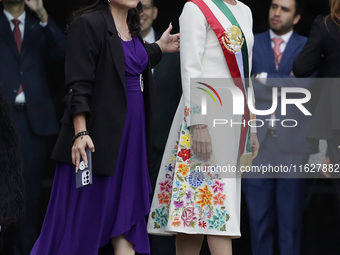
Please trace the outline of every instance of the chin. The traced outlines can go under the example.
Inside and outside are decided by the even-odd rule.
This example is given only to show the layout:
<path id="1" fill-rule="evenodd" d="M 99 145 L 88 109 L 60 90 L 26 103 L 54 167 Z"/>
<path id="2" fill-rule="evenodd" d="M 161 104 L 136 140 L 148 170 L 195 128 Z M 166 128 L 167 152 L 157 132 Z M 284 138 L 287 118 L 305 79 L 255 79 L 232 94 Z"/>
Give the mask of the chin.
<path id="1" fill-rule="evenodd" d="M 138 4 L 140 1 L 138 0 L 126 0 L 125 2 L 127 3 L 130 8 L 136 8 Z"/>

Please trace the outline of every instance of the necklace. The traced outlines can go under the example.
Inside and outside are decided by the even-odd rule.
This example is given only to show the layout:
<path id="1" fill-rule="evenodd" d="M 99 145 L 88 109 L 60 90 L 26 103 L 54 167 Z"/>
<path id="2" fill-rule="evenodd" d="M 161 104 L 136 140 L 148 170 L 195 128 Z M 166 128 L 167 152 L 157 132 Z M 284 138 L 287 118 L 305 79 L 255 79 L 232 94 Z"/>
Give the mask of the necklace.
<path id="1" fill-rule="evenodd" d="M 128 40 L 126 41 L 131 41 L 132 39 L 132 37 L 129 37 L 123 34 L 118 28 L 117 26 L 117 33 L 120 38 L 123 39 L 122 36 L 126 38 Z"/>

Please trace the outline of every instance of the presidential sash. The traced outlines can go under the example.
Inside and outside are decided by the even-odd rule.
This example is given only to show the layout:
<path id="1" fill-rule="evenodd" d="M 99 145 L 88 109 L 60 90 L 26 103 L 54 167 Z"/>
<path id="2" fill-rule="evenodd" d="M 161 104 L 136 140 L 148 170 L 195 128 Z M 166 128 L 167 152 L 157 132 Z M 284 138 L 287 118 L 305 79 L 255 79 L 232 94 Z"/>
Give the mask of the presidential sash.
<path id="1" fill-rule="evenodd" d="M 202 0 L 188 0 L 198 6 L 204 15 L 217 37 L 219 41 L 232 77 L 235 85 L 243 92 L 245 109 L 243 117 L 245 124 L 241 126 L 240 149 L 240 156 L 247 156 L 246 157 L 241 157 L 241 165 L 251 165 L 251 154 L 250 134 L 248 124 L 249 119 L 250 121 L 250 112 L 247 103 L 247 89 L 249 86 L 249 65 L 248 50 L 246 40 L 241 28 L 233 14 L 222 0 L 211 0 L 230 22 L 230 27 L 226 29 L 220 23 L 206 3 Z M 245 78 L 243 82 L 242 78 Z"/>

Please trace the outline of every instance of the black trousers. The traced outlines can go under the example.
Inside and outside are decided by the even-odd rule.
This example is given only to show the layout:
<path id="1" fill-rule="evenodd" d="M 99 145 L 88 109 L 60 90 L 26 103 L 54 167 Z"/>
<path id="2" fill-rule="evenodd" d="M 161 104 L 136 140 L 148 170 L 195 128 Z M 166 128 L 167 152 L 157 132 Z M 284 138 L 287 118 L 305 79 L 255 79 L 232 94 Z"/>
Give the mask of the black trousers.
<path id="1" fill-rule="evenodd" d="M 40 232 L 38 219 L 39 211 L 39 199 L 41 187 L 40 183 L 41 175 L 48 159 L 47 150 L 48 152 L 48 138 L 37 136 L 33 131 L 31 127 L 25 110 L 14 110 L 13 113 L 14 126 L 19 135 L 20 141 L 20 150 L 23 163 L 23 175 L 25 186 L 25 197 L 26 195 L 25 204 L 26 208 L 24 225 L 23 226 L 15 241 L 14 248 L 14 255 L 28 255 L 30 252 Z"/>
<path id="2" fill-rule="evenodd" d="M 340 166 L 340 149 L 338 148 L 340 144 L 340 132 L 336 132 L 333 138 L 329 140 L 327 140 L 328 148 L 328 153 L 330 160 L 330 162 L 333 166 L 337 164 Z M 340 213 L 340 173 L 331 173 L 333 178 L 333 182 L 335 186 L 337 198 L 338 205 L 339 211 Z M 339 170 L 340 172 L 340 169 L 338 169 Z"/>

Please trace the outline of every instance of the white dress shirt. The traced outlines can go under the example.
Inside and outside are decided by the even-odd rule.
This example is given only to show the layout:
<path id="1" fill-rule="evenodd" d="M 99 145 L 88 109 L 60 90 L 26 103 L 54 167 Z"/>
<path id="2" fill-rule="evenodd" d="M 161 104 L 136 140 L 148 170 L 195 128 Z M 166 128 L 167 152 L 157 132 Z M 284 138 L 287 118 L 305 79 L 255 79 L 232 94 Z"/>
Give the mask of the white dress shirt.
<path id="1" fill-rule="evenodd" d="M 150 44 L 150 43 L 154 43 L 156 41 L 155 36 L 155 32 L 152 26 L 151 29 L 149 33 L 144 37 L 144 41 Z"/>

